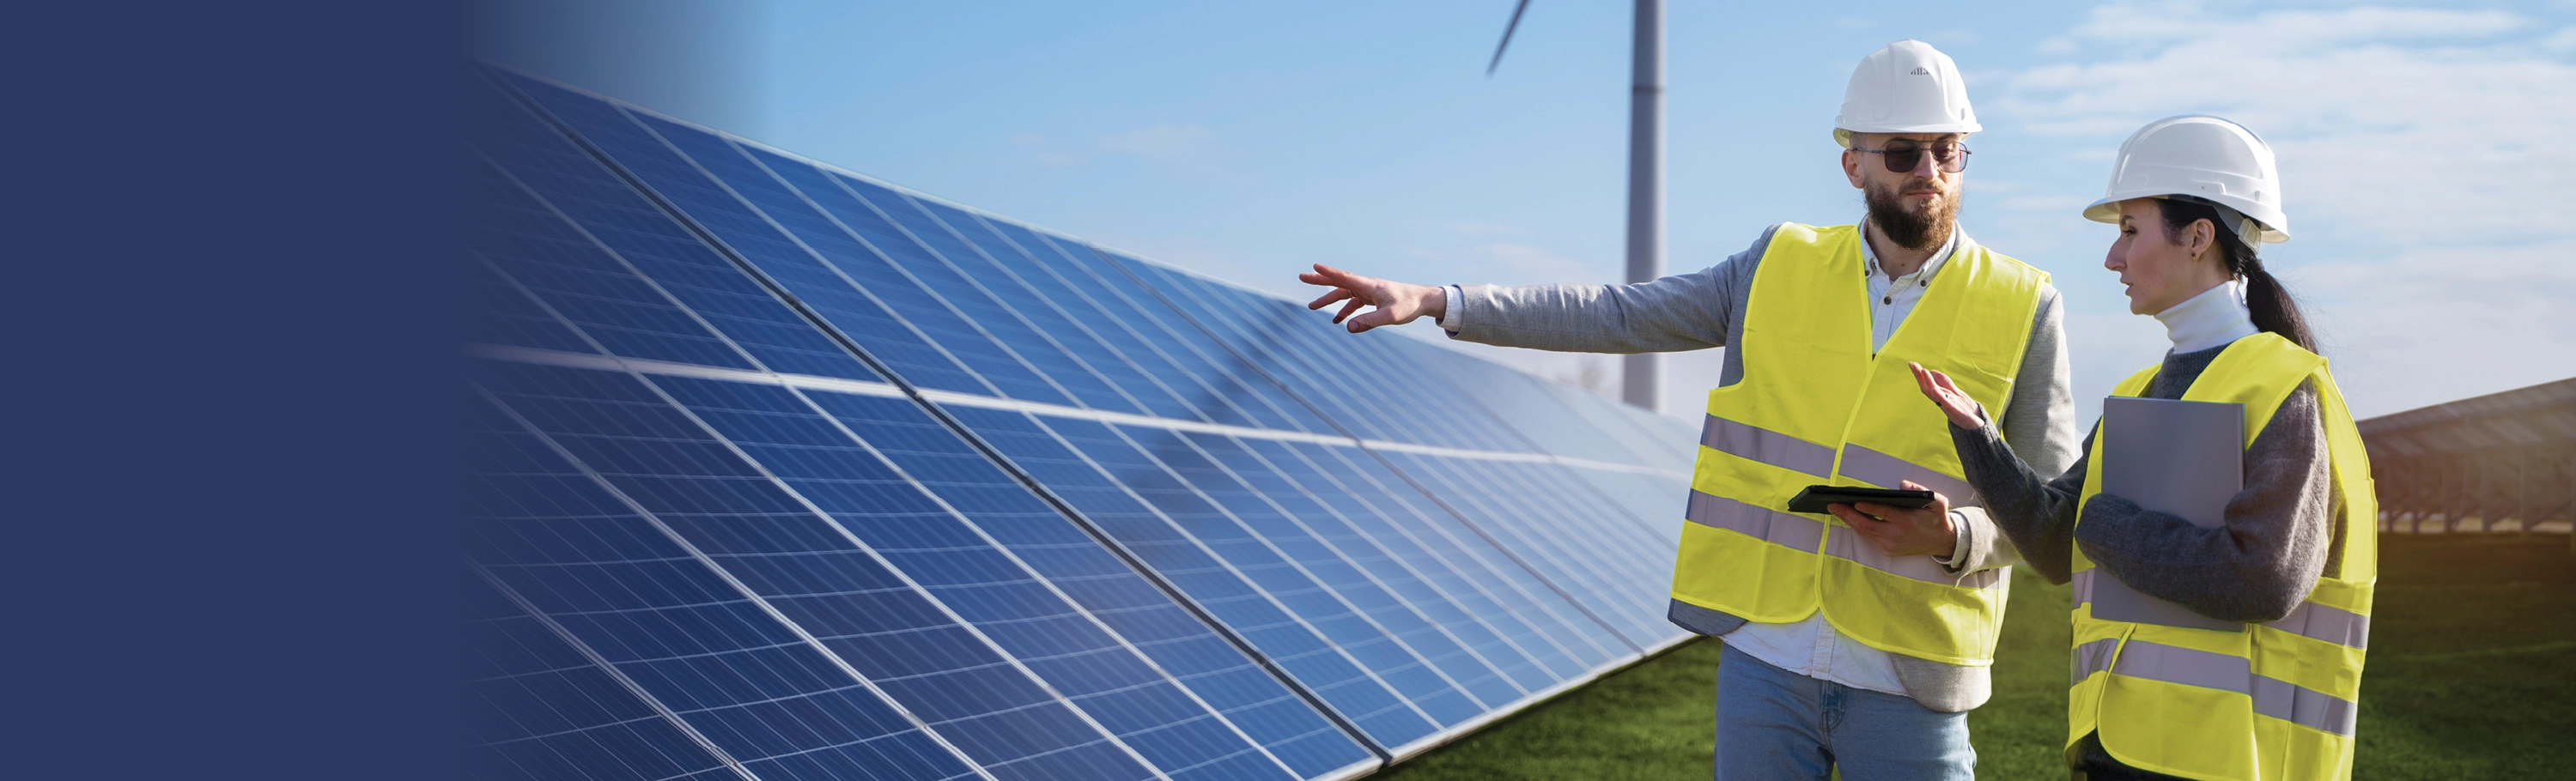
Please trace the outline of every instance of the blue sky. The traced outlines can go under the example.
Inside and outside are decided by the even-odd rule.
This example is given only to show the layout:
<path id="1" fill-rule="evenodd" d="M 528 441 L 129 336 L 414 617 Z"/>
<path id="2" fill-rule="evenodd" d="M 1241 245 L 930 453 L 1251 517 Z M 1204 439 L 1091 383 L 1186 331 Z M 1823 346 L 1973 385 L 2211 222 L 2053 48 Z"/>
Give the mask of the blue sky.
<path id="1" fill-rule="evenodd" d="M 1306 295 L 1292 275 L 1313 261 L 1421 283 L 1614 281 L 1621 277 L 1629 4 L 1612 0 L 1534 0 L 1501 70 L 1482 73 L 1512 2 L 711 3 L 704 0 L 548 0 L 514 4 L 512 33 L 488 39 L 494 58 L 904 185 L 1282 295 Z M 2266 261 L 2306 302 L 2356 414 L 2367 416 L 2576 375 L 2576 158 L 2555 152 L 2576 130 L 2576 3 L 2241 3 L 1750 4 L 1668 0 L 1667 270 L 1698 269 L 1742 248 L 1772 222 L 1850 223 L 1862 207 L 1837 170 L 1829 130 L 1852 64 L 1889 40 L 1925 39 L 1959 61 L 1987 131 L 1976 136 L 1962 224 L 1985 244 L 2051 272 L 2068 299 L 2078 398 L 2089 411 L 2114 381 L 2162 355 L 2162 328 L 2132 314 L 2101 258 L 2112 230 L 2076 216 L 2102 190 L 2116 145 L 2145 121 L 2177 113 L 2217 113 L 2249 124 L 2280 151 L 2294 241 L 2266 248 Z M 1616 393 L 1610 359 L 1466 346 L 1478 355 Z M 1694 413 L 1720 362 L 1713 351 L 1672 356 L 1663 395 L 1667 412 Z"/>

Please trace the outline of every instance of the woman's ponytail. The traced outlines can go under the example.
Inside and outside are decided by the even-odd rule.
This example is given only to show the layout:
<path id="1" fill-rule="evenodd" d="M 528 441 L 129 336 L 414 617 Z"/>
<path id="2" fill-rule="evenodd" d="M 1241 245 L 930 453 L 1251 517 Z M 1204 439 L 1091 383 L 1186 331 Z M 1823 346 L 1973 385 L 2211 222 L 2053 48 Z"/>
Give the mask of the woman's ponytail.
<path id="1" fill-rule="evenodd" d="M 2196 221 L 2208 220 L 2215 230 L 2216 245 L 2224 265 L 2230 273 L 2245 278 L 2246 298 L 2251 321 L 2259 330 L 2279 335 L 2312 352 L 2318 351 L 2313 336 L 2293 297 L 2262 265 L 2255 248 L 2244 243 L 2216 208 L 2208 203 L 2181 198 L 2158 199 L 2168 241 L 2180 241 L 2182 232 Z"/>
<path id="2" fill-rule="evenodd" d="M 2317 351 L 2312 334 L 2292 295 L 2260 264 L 2259 257 L 2248 251 L 2245 261 L 2235 266 L 2246 281 L 2246 298 L 2252 321 L 2258 329 L 2282 336 L 2311 352 Z"/>

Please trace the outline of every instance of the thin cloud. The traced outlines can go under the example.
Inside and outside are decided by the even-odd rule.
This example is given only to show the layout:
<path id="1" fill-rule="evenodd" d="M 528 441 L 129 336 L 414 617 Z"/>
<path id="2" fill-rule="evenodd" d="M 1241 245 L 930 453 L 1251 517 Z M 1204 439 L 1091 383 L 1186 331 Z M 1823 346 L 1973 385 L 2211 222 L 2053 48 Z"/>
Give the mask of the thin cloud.
<path id="1" fill-rule="evenodd" d="M 1103 149 L 1156 159 L 1175 160 L 1193 157 L 1208 149 L 1216 134 L 1203 126 L 1189 125 L 1158 124 L 1122 133 L 1100 136 L 1096 142 Z"/>
<path id="2" fill-rule="evenodd" d="M 2547 54 L 2576 33 L 2540 29 L 2527 18 L 2501 11 L 2374 7 L 2333 10 L 2211 11 L 2196 3 L 2112 3 L 2039 48 L 2067 59 L 2003 78 L 1989 113 L 2068 155 L 2104 158 L 2147 120 L 2179 113 L 2211 113 L 2241 121 L 2264 136 L 2279 153 L 2294 236 L 2303 243 L 2284 247 L 2290 257 L 2315 257 L 2321 244 L 2333 254 L 2278 269 L 2315 318 L 2357 414 L 2378 414 L 2576 374 L 2576 304 L 2547 293 L 2576 287 L 2564 259 L 2576 244 L 2576 171 L 2537 163 L 2543 145 L 2576 127 L 2576 67 Z M 2048 224 L 2030 243 L 2084 246 L 2099 240 L 2062 216 L 2081 200 L 2043 195 L 2072 187 L 2070 180 L 1997 201 L 2014 226 Z M 2081 366 L 2094 355 L 2130 357 L 2159 346 L 2153 332 L 2104 321 L 2071 331 Z M 2117 302 L 2069 300 L 2108 315 Z"/>
<path id="3" fill-rule="evenodd" d="M 2539 42 L 2542 47 L 2552 51 L 2563 52 L 2576 50 L 2576 26 L 2571 26 L 2546 37 Z"/>
<path id="4" fill-rule="evenodd" d="M 2021 73 L 2005 85 L 2002 107 L 2033 132 L 2108 149 L 2147 120 L 2174 113 L 2207 112 L 2235 118 L 2264 135 L 2280 153 L 2288 189 L 2306 211 L 2341 229 L 2369 231 L 2392 241 L 2550 242 L 2569 235 L 2560 217 L 2576 209 L 2576 174 L 2563 167 L 2528 165 L 2536 144 L 2576 127 L 2576 66 L 2538 56 L 2525 47 L 2454 47 L 2438 43 L 2461 36 L 2490 34 L 2528 26 L 2508 13 L 2362 8 L 2336 12 L 2269 12 L 2236 25 L 2184 24 L 2198 34 L 2173 38 L 2138 56 L 2045 66 Z M 2168 35 L 2161 27 L 2141 24 L 2139 38 Z"/>

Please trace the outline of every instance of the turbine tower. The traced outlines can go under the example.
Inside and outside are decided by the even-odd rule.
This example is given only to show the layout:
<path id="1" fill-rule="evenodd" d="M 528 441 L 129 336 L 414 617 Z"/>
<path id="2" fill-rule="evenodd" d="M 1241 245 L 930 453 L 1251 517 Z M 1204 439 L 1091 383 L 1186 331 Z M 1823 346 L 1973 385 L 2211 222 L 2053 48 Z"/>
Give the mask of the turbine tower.
<path id="1" fill-rule="evenodd" d="M 1662 216 L 1663 90 L 1663 0 L 1635 0 L 1625 250 L 1627 283 L 1640 283 L 1663 276 Z M 1639 353 L 1623 357 L 1622 400 L 1650 411 L 1659 410 L 1660 356 L 1655 353 Z M 1488 77 L 1494 72 L 1530 0 L 1519 0 L 1487 70 Z"/>

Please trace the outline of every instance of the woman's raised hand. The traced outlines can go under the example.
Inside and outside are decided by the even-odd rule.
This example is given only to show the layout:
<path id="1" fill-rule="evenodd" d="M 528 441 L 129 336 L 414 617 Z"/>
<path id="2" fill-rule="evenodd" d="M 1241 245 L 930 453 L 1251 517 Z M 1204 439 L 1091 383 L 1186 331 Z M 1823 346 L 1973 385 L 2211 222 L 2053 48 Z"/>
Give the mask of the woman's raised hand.
<path id="1" fill-rule="evenodd" d="M 1944 373 L 1926 368 L 1917 363 L 1908 363 L 1922 393 L 1941 409 L 1952 424 L 1962 429 L 1975 430 L 1982 428 L 1985 423 L 1980 405 L 1961 389 Z"/>

